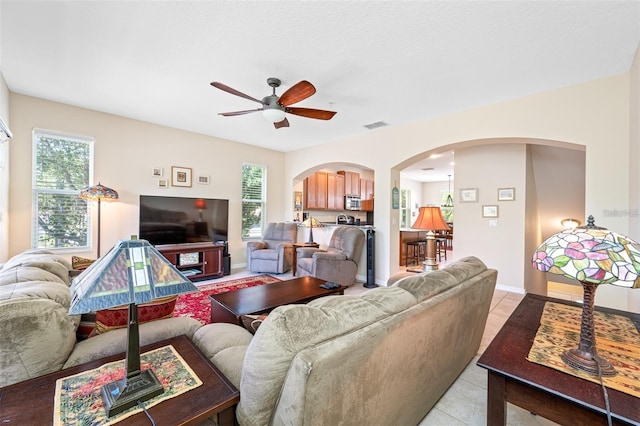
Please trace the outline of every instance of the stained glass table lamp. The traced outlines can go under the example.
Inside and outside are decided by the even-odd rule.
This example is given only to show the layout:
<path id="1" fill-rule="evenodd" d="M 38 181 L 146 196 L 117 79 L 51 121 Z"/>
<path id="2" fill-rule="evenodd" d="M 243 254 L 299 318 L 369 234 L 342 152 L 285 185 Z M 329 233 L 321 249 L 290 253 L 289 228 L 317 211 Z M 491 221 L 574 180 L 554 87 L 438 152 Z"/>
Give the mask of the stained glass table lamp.
<path id="1" fill-rule="evenodd" d="M 630 288 L 640 288 L 640 245 L 624 236 L 595 225 L 593 216 L 589 216 L 587 225 L 565 230 L 553 235 L 546 240 L 535 250 L 532 261 L 533 267 L 543 272 L 548 272 L 579 281 L 584 288 L 584 295 L 579 344 L 577 348 L 565 351 L 560 357 L 566 364 L 592 375 L 613 376 L 617 374 L 610 362 L 598 354 L 596 347 L 593 313 L 595 291 L 598 285 L 609 284 Z"/>
<path id="2" fill-rule="evenodd" d="M 121 240 L 107 254 L 100 258 L 75 279 L 71 286 L 72 300 L 68 314 L 80 314 L 121 305 L 128 305 L 128 343 L 126 355 L 126 374 L 125 378 L 104 385 L 101 390 L 108 416 L 110 417 L 164 392 L 163 386 L 158 380 L 152 370 L 141 370 L 138 323 L 138 310 L 136 305 L 169 296 L 199 290 L 176 268 L 171 264 L 150 244 L 145 240 Z"/>

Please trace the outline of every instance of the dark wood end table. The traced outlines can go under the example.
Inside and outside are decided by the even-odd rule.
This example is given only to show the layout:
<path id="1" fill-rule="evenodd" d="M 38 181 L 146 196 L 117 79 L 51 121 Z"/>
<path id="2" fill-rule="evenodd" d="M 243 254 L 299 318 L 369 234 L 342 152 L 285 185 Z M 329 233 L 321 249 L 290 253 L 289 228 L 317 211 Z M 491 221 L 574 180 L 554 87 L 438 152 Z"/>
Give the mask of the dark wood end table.
<path id="1" fill-rule="evenodd" d="M 187 337 L 183 335 L 140 348 L 142 352 L 165 346 L 172 345 L 204 384 L 185 393 L 164 401 L 148 409 L 149 413 L 158 425 L 195 425 L 212 416 L 218 414 L 218 425 L 233 426 L 235 421 L 235 407 L 239 400 L 239 392 L 233 385 Z M 125 358 L 123 353 L 94 361 L 5 387 L 0 388 L 0 424 L 32 425 L 53 423 L 56 380 L 65 377 L 98 367 L 106 363 Z M 144 413 L 140 412 L 119 422 L 118 425 L 150 425 L 149 419 Z"/>
<path id="2" fill-rule="evenodd" d="M 607 421 L 604 398 L 600 385 L 527 360 L 528 355 L 539 327 L 544 305 L 548 301 L 575 306 L 582 306 L 576 303 L 531 294 L 527 294 L 477 362 L 478 365 L 488 370 L 488 388 L 487 425 L 506 425 L 506 403 L 509 402 L 562 425 L 606 425 Z M 609 398 L 613 425 L 640 425 L 640 398 L 607 387 Z M 596 310 L 629 317 L 637 326 L 640 322 L 640 315 L 596 306 Z"/>
<path id="3" fill-rule="evenodd" d="M 241 315 L 267 313 L 278 306 L 295 303 L 306 303 L 314 299 L 332 294 L 343 295 L 346 287 L 342 286 L 334 289 L 326 289 L 318 287 L 326 281 L 310 276 L 305 276 L 275 283 L 244 288 L 228 292 L 209 296 L 211 301 L 211 323 L 223 322 L 242 325 Z"/>

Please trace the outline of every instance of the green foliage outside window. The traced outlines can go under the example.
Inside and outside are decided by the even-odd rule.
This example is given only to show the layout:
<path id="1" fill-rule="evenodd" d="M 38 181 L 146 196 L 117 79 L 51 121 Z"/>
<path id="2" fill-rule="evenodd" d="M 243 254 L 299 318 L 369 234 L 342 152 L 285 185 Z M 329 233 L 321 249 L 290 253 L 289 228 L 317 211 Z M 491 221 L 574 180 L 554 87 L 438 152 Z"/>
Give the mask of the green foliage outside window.
<path id="1" fill-rule="evenodd" d="M 32 248 L 89 248 L 89 234 L 88 206 L 86 201 L 79 198 L 80 190 L 89 185 L 93 158 L 93 140 L 83 139 L 36 130 L 34 134 L 33 207 Z"/>
<path id="2" fill-rule="evenodd" d="M 263 233 L 264 225 L 264 216 L 266 200 L 265 194 L 266 188 L 266 167 L 248 164 L 243 164 L 242 169 L 242 238 L 248 239 L 253 238 L 261 238 Z"/>

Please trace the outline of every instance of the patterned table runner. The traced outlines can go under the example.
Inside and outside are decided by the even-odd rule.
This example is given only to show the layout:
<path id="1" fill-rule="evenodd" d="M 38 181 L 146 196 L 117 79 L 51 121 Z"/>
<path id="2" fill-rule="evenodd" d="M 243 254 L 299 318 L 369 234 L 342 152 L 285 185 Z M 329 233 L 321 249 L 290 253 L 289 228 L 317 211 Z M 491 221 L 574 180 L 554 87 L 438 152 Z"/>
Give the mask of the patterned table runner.
<path id="1" fill-rule="evenodd" d="M 107 418 L 100 390 L 102 385 L 123 378 L 125 373 L 124 360 L 120 360 L 103 365 L 95 369 L 57 380 L 55 395 L 54 426 L 71 425 L 111 425 L 143 410 L 138 407 L 133 407 L 111 418 Z M 144 402 L 145 407 L 149 408 L 163 401 L 184 393 L 201 385 L 202 382 L 173 347 L 169 345 L 141 354 L 141 369 L 152 369 L 165 389 L 164 393 Z"/>
<path id="2" fill-rule="evenodd" d="M 594 324 L 598 354 L 608 360 L 618 372 L 617 376 L 609 377 L 603 377 L 603 381 L 606 386 L 640 398 L 640 334 L 631 320 L 627 317 L 595 311 L 594 316 Z M 590 375 L 569 366 L 562 361 L 560 356 L 565 350 L 577 348 L 580 338 L 580 329 L 582 308 L 551 302 L 546 302 L 541 319 L 541 323 L 528 356 L 528 360 L 599 384 L 599 377 Z"/>

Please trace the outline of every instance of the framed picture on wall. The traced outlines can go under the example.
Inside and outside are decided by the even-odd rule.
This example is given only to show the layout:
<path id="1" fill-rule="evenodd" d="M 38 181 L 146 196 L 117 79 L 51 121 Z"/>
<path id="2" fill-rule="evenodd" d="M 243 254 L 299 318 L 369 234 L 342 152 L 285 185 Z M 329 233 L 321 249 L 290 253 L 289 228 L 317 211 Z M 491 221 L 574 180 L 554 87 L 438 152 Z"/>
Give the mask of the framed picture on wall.
<path id="1" fill-rule="evenodd" d="M 515 199 L 515 188 L 498 188 L 498 201 L 514 201 Z"/>
<path id="2" fill-rule="evenodd" d="M 498 216 L 498 206 L 496 205 L 483 205 L 482 208 L 482 217 L 487 218 L 497 218 Z"/>
<path id="3" fill-rule="evenodd" d="M 172 186 L 181 187 L 192 187 L 192 170 L 191 168 L 172 166 L 171 183 Z"/>
<path id="4" fill-rule="evenodd" d="M 476 188 L 463 188 L 461 189 L 460 190 L 460 202 L 477 202 L 478 200 L 478 189 Z"/>

